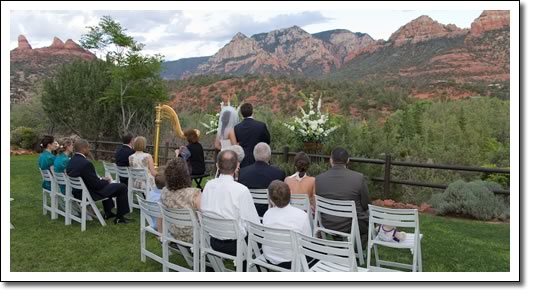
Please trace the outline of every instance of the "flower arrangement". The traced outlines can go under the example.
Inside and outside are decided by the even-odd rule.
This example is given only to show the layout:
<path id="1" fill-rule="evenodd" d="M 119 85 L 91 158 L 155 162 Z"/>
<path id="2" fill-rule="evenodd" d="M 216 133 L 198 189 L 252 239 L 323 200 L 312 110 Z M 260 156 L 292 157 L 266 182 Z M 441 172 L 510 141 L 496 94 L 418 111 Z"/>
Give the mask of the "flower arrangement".
<path id="1" fill-rule="evenodd" d="M 333 126 L 329 119 L 329 113 L 321 113 L 322 96 L 318 98 L 316 110 L 314 106 L 314 99 L 312 95 L 309 97 L 305 96 L 301 91 L 300 95 L 305 101 L 306 111 L 301 106 L 299 109 L 301 113 L 301 117 L 295 116 L 293 121 L 290 123 L 283 123 L 283 125 L 295 133 L 299 139 L 305 143 L 321 143 L 340 126 Z"/>

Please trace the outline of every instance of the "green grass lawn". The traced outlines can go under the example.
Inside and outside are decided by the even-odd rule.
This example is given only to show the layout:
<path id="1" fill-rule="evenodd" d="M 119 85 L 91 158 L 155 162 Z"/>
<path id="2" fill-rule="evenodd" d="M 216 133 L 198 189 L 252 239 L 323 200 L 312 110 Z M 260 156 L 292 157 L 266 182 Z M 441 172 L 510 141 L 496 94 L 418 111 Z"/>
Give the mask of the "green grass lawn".
<path id="1" fill-rule="evenodd" d="M 62 216 L 54 221 L 42 214 L 41 178 L 37 166 L 37 155 L 29 156 L 11 156 L 10 196 L 16 200 L 11 202 L 11 222 L 15 227 L 10 236 L 11 270 L 21 272 L 74 271 L 96 272 L 103 271 L 135 272 L 140 271 L 161 271 L 161 265 L 148 259 L 144 264 L 140 259 L 139 222 L 139 211 L 135 210 L 130 216 L 135 221 L 127 225 L 114 225 L 111 221 L 107 221 L 108 225 L 103 227 L 96 221 L 89 222 L 85 232 L 81 232 L 80 225 L 75 222 L 70 226 L 65 226 Z M 492 224 L 469 220 L 448 218 L 422 214 L 420 218 L 420 226 L 424 237 L 422 243 L 424 271 L 467 271 L 471 272 L 490 271 L 509 271 L 509 224 Z M 383 248 L 380 252 L 382 259 L 405 261 L 410 259 L 411 254 Z M 158 241 L 153 237 L 148 236 L 149 248 L 156 252 L 161 251 Z M 98 173 L 103 174 L 102 162 L 95 162 Z M 183 262 L 178 257 L 174 257 L 177 262 Z"/>

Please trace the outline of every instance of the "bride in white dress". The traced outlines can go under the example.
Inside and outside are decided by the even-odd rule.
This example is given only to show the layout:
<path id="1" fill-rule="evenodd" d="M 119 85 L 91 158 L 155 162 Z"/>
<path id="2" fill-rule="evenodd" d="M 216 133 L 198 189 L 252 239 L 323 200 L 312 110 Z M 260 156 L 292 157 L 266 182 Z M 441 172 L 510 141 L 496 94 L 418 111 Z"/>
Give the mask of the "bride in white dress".
<path id="1" fill-rule="evenodd" d="M 230 146 L 238 144 L 235 134 L 234 130 L 234 126 L 239 123 L 239 118 L 237 110 L 233 107 L 229 105 L 223 106 L 220 115 L 218 130 L 214 144 L 216 149 L 220 150 L 224 150 L 230 147 Z"/>

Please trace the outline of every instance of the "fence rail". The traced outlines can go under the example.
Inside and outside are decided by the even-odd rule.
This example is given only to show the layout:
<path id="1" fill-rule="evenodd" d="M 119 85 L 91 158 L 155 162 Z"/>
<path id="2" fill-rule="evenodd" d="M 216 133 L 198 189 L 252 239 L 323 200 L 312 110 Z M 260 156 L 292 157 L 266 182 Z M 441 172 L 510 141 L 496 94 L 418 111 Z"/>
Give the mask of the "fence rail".
<path id="1" fill-rule="evenodd" d="M 391 172 L 393 166 L 442 170 L 469 172 L 505 174 L 510 174 L 510 170 L 502 168 L 490 168 L 454 165 L 408 162 L 404 161 L 392 161 L 390 154 L 385 154 L 385 159 L 371 159 L 355 157 L 350 157 L 350 162 L 355 163 L 382 165 L 384 170 L 383 177 L 371 177 L 370 180 L 377 183 L 383 183 L 383 193 L 384 197 L 389 197 L 392 184 L 439 189 L 446 189 L 449 185 L 428 182 L 403 180 L 393 179 Z M 115 142 L 95 140 L 90 142 L 94 144 L 93 153 L 97 160 L 100 152 L 108 156 L 115 153 L 115 151 L 98 148 L 102 145 L 109 145 L 120 146 L 121 142 Z M 169 150 L 175 148 L 167 141 L 163 146 L 159 146 L 159 151 L 163 153 L 159 158 L 159 164 L 165 164 L 169 158 Z M 289 151 L 289 147 L 285 146 L 282 151 L 272 151 L 272 155 L 277 156 L 281 156 L 285 163 L 289 162 L 290 158 L 295 156 L 298 152 L 293 152 Z M 215 164 L 215 157 L 216 149 L 212 148 L 203 149 L 207 153 L 212 153 L 213 159 L 205 159 L 205 164 Z M 325 162 L 329 162 L 330 156 L 317 154 L 308 154 L 310 158 L 323 160 Z M 494 194 L 510 195 L 510 189 L 494 190 Z M 147 144 L 148 151 L 154 152 L 154 145 Z"/>

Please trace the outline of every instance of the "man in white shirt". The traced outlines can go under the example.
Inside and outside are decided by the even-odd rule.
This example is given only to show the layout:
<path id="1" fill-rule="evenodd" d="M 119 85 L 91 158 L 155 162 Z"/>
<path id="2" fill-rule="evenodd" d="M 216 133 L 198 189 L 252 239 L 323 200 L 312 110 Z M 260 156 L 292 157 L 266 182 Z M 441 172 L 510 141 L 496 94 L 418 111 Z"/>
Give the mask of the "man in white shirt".
<path id="1" fill-rule="evenodd" d="M 263 223 L 266 227 L 291 230 L 302 234 L 308 236 L 312 235 L 311 225 L 307 213 L 297 208 L 290 205 L 291 194 L 289 186 L 285 183 L 275 179 L 268 187 L 268 192 L 270 200 L 276 206 L 267 210 L 263 218 Z M 263 254 L 267 261 L 272 264 L 291 270 L 291 263 L 292 259 L 291 246 L 287 249 L 275 248 L 263 244 Z"/>
<path id="2" fill-rule="evenodd" d="M 247 237 L 246 220 L 255 223 L 261 223 L 253 202 L 253 200 L 248 188 L 233 179 L 238 167 L 238 158 L 236 152 L 229 150 L 224 150 L 219 153 L 217 157 L 217 167 L 221 176 L 206 183 L 201 200 L 201 212 L 208 215 L 225 219 L 233 219 L 238 221 L 240 232 L 243 238 Z M 211 237 L 210 245 L 213 249 L 230 255 L 236 255 L 236 239 L 219 239 Z"/>

